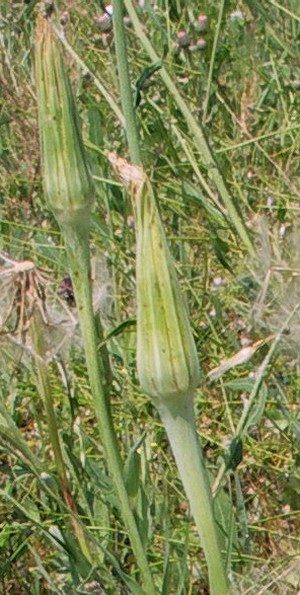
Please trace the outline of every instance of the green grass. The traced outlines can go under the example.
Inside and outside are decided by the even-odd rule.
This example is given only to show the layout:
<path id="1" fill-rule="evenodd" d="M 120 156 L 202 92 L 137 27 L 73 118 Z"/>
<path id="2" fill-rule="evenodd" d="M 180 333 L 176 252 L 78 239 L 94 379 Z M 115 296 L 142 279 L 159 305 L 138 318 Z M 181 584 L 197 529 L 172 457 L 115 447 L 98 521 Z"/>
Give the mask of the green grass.
<path id="1" fill-rule="evenodd" d="M 149 40 L 206 136 L 239 216 L 251 239 L 258 258 L 251 258 L 216 190 L 215 180 L 174 98 L 157 71 L 144 91 L 137 112 L 143 160 L 159 197 L 160 210 L 190 312 L 203 375 L 196 401 L 197 425 L 213 480 L 215 479 L 253 387 L 255 378 L 275 339 L 268 341 L 247 361 L 229 370 L 215 382 L 208 382 L 207 373 L 240 350 L 245 340 L 257 341 L 279 332 L 299 299 L 299 133 L 300 75 L 299 60 L 300 14 L 297 0 L 226 2 L 220 19 L 221 2 L 177 2 L 147 4 L 139 13 Z M 30 354 L 1 335 L 0 420 L 1 475 L 0 592 L 38 593 L 91 593 L 98 582 L 105 593 L 132 593 L 139 578 L 114 495 L 92 409 L 80 335 L 77 328 L 50 366 L 50 380 L 66 469 L 86 535 L 95 552 L 96 568 L 87 567 L 71 538 L 67 512 L 55 486 L 55 469 L 43 407 L 37 392 Z M 126 138 L 113 104 L 101 95 L 101 84 L 120 108 L 112 33 L 102 34 L 94 18 L 102 14 L 98 2 L 61 2 L 69 17 L 65 33 L 69 45 L 97 80 L 83 72 L 81 63 L 66 51 L 89 159 L 97 186 L 97 204 L 93 214 L 92 251 L 99 256 L 94 293 L 104 284 L 101 314 L 104 321 L 113 368 L 112 411 L 126 469 L 126 479 L 158 591 L 167 595 L 207 593 L 205 563 L 183 491 L 158 414 L 138 386 L 135 364 L 135 240 L 130 205 L 106 158 L 109 149 L 128 158 Z M 225 492 L 231 500 L 237 526 L 238 547 L 233 547 L 231 562 L 235 593 L 295 593 L 299 587 L 300 472 L 299 361 L 299 316 L 297 312 L 284 331 L 264 373 L 255 401 L 262 406 L 243 437 L 243 457 L 235 471 L 224 478 Z M 68 266 L 57 225 L 44 205 L 40 175 L 36 104 L 32 60 L 35 3 L 2 2 L 1 9 L 0 199 L 1 209 L 1 251 L 18 260 L 31 259 L 47 273 L 58 315 L 57 290 Z M 127 36 L 132 86 L 152 62 L 132 26 L 128 25 Z M 176 34 L 184 29 L 194 42 L 204 36 L 207 46 L 202 50 L 176 52 Z M 192 22 L 201 12 L 208 15 L 208 31 L 198 34 Z M 1 277 L 0 314 L 8 307 Z M 243 12 L 243 20 L 229 16 L 237 8 Z"/>

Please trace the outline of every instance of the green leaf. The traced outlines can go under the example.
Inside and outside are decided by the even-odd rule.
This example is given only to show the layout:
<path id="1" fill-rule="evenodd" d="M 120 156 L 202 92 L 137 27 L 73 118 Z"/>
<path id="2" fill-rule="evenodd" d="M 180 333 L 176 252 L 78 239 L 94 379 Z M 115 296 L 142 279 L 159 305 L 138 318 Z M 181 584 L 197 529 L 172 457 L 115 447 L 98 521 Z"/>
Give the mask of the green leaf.
<path id="1" fill-rule="evenodd" d="M 140 482 L 140 455 L 138 451 L 146 436 L 146 432 L 144 432 L 140 438 L 135 442 L 129 453 L 125 462 L 123 473 L 126 487 L 128 494 L 131 498 L 135 498 L 137 495 Z"/>
<path id="2" fill-rule="evenodd" d="M 244 552 L 248 554 L 250 546 L 249 541 L 249 532 L 247 519 L 247 515 L 245 502 L 237 472 L 234 475 L 235 480 L 236 496 L 236 508 L 239 525 L 241 540 Z"/>
<path id="3" fill-rule="evenodd" d="M 234 471 L 242 460 L 243 456 L 243 443 L 240 437 L 238 436 L 232 439 L 228 449 L 227 450 L 224 455 L 226 466 L 226 470 L 230 470 Z"/>
<path id="4" fill-rule="evenodd" d="M 265 382 L 261 387 L 257 395 L 258 399 L 256 403 L 252 409 L 250 409 L 249 416 L 244 427 L 244 431 L 245 433 L 250 425 L 257 425 L 260 421 L 264 412 L 268 391 Z"/>
<path id="5" fill-rule="evenodd" d="M 182 187 L 184 195 L 185 202 L 189 202 L 193 205 L 199 207 L 199 206 L 203 207 L 209 216 L 220 224 L 224 224 L 224 217 L 217 208 L 215 208 L 202 192 L 197 188 L 189 182 L 184 181 Z"/>
<path id="6" fill-rule="evenodd" d="M 142 73 L 137 80 L 134 86 L 133 98 L 133 102 L 136 109 L 138 107 L 141 100 L 141 91 L 151 84 L 149 80 L 152 75 L 158 70 L 162 67 L 162 62 L 159 60 L 153 64 L 143 69 Z"/>
<path id="7" fill-rule="evenodd" d="M 124 477 L 126 489 L 128 494 L 131 498 L 135 498 L 137 495 L 139 487 L 140 463 L 140 457 L 139 453 L 135 450 L 131 450 L 127 459 L 124 466 Z"/>
<path id="8" fill-rule="evenodd" d="M 253 388 L 255 380 L 251 379 L 247 379 L 241 378 L 242 379 L 237 378 L 239 379 L 234 379 L 230 381 L 226 382 L 224 382 L 224 387 L 231 389 L 231 390 L 240 392 L 241 391 L 245 391 L 250 393 Z"/>
<path id="9" fill-rule="evenodd" d="M 226 256 L 228 256 L 227 255 L 229 251 L 229 247 L 228 243 L 221 239 L 217 232 L 212 230 L 211 234 L 212 238 L 212 244 L 214 252 L 217 258 L 222 265 L 223 266 L 233 274 L 233 270 Z"/>
<path id="10" fill-rule="evenodd" d="M 233 507 L 230 495 L 223 490 L 220 490 L 214 500 L 214 509 L 217 523 L 221 529 L 220 535 L 221 533 L 223 549 L 227 551 L 227 559 L 230 560 L 232 549 L 237 550 L 238 544 L 238 540 L 235 516 Z"/>
<path id="11" fill-rule="evenodd" d="M 143 486 L 140 486 L 137 497 L 137 505 L 136 509 L 137 521 L 138 526 L 140 535 L 145 548 L 151 537 L 151 525 L 150 521 L 151 519 L 149 507 L 149 502 L 148 497 L 145 490 Z"/>
<path id="12" fill-rule="evenodd" d="M 121 322 L 116 326 L 113 328 L 108 330 L 105 337 L 105 341 L 117 336 L 122 333 L 126 330 L 131 329 L 131 328 L 136 326 L 136 318 L 129 318 Z"/>

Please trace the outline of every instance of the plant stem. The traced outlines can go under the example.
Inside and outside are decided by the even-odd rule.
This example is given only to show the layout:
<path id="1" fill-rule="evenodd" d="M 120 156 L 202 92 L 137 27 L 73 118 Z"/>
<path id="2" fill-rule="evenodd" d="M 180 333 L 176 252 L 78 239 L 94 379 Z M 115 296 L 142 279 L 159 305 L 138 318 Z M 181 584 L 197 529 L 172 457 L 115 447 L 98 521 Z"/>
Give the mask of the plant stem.
<path id="1" fill-rule="evenodd" d="M 53 405 L 49 380 L 47 363 L 44 359 L 45 353 L 45 348 L 44 341 L 41 330 L 41 323 L 39 313 L 36 312 L 31 322 L 30 330 L 34 348 L 35 365 L 37 380 L 38 391 L 44 406 L 47 420 L 48 429 L 54 456 L 57 473 L 62 492 L 66 502 L 67 498 L 66 495 L 69 490 L 61 448 Z"/>
<path id="2" fill-rule="evenodd" d="M 46 348 L 41 325 L 41 320 L 39 312 L 35 312 L 30 327 L 31 336 L 34 348 L 35 369 L 36 369 L 38 391 L 44 406 L 47 420 L 47 424 L 54 457 L 58 480 L 61 492 L 66 506 L 71 515 L 71 522 L 76 536 L 82 552 L 87 560 L 92 563 L 90 552 L 83 531 L 81 524 L 78 519 L 77 509 L 71 491 L 70 485 L 66 474 L 57 425 L 51 392 L 48 369 L 48 365 L 45 359 Z"/>
<path id="3" fill-rule="evenodd" d="M 123 19 L 123 4 L 122 0 L 113 0 L 113 15 L 114 37 L 118 72 L 122 109 L 125 120 L 125 124 L 131 162 L 137 164 L 141 164 L 141 160 L 136 121 L 132 98 L 132 92 L 130 82 L 126 43 Z"/>
<path id="4" fill-rule="evenodd" d="M 209 104 L 211 87 L 215 60 L 217 47 L 220 34 L 221 27 L 223 16 L 225 4 L 225 0 L 221 0 L 220 5 L 218 19 L 214 34 L 214 38 L 212 50 L 211 55 L 208 75 L 207 80 L 206 90 L 206 94 L 203 107 L 203 122 L 205 122 L 207 117 L 208 106 Z"/>
<path id="5" fill-rule="evenodd" d="M 130 504 L 123 477 L 121 458 L 113 425 L 108 398 L 108 387 L 109 383 L 106 366 L 101 350 L 98 350 L 99 336 L 96 326 L 92 303 L 92 297 L 90 279 L 90 265 L 88 241 L 88 231 L 83 229 L 81 235 L 67 225 L 63 232 L 74 291 L 86 358 L 88 372 L 96 417 L 99 429 L 99 433 L 104 447 L 108 467 L 119 501 L 120 509 L 141 574 L 144 585 L 145 592 L 150 595 L 154 595 L 156 592 L 147 559 Z"/>
<path id="6" fill-rule="evenodd" d="M 174 402 L 170 400 L 166 402 L 159 401 L 155 403 L 163 423 L 166 429 L 171 446 L 182 481 L 200 537 L 208 568 L 210 591 L 211 595 L 226 595 L 230 592 L 225 570 L 225 566 L 222 557 L 219 533 L 214 516 L 212 496 L 209 481 L 196 431 L 193 403 L 193 395 L 188 395 L 187 398 L 181 398 Z"/>
<path id="7" fill-rule="evenodd" d="M 91 78 L 94 84 L 97 88 L 119 120 L 121 124 L 124 124 L 124 120 L 123 115 L 115 99 L 99 79 L 87 65 L 78 55 L 62 33 L 59 29 L 53 22 L 52 27 L 55 34 L 62 44 L 67 52 L 78 66 L 80 67 L 82 71 L 88 74 Z"/>
<path id="8" fill-rule="evenodd" d="M 193 408 L 192 398 L 187 398 L 186 404 L 182 399 L 182 410 L 173 416 L 171 408 L 160 403 L 158 408 L 163 422 L 166 428 L 184 486 L 190 501 L 191 507 L 202 541 L 208 564 L 210 583 L 213 588 L 212 595 L 224 595 L 228 593 L 228 587 L 217 534 L 217 529 L 213 515 L 212 499 L 209 484 L 196 435 Z M 119 76 L 122 107 L 125 118 L 130 157 L 133 163 L 141 164 L 138 140 L 138 136 L 132 99 L 129 76 L 122 12 L 122 0 L 113 0 L 114 33 Z M 187 456 L 188 464 L 184 461 Z M 201 485 L 199 489 L 199 477 Z"/>
<path id="9" fill-rule="evenodd" d="M 158 72 L 181 112 L 196 142 L 197 148 L 202 156 L 203 162 L 207 169 L 208 176 L 212 179 L 221 197 L 230 218 L 245 246 L 252 257 L 255 256 L 255 251 L 247 229 L 232 200 L 216 161 L 211 150 L 203 129 L 193 115 L 164 66 L 162 66 Z M 143 30 L 133 5 L 132 0 L 124 0 L 124 4 L 132 21 L 135 30 L 144 48 L 153 62 L 159 61 L 159 57 L 153 47 Z"/>

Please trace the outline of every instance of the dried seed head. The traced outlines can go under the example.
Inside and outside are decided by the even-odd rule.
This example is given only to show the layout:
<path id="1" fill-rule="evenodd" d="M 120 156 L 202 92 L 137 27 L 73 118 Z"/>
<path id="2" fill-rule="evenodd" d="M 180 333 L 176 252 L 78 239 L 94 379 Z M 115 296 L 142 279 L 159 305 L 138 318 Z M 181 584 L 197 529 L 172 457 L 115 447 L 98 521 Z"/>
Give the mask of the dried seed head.
<path id="1" fill-rule="evenodd" d="M 86 161 L 77 112 L 68 76 L 64 65 L 60 43 L 53 31 L 50 20 L 39 14 L 37 22 L 35 56 L 37 93 L 40 136 L 42 171 L 45 197 L 59 224 L 81 226 L 89 217 L 94 195 L 93 183 Z"/>
<path id="2" fill-rule="evenodd" d="M 262 329 L 273 334 L 277 334 L 295 309 L 295 314 L 286 329 L 287 334 L 282 336 L 280 347 L 281 352 L 295 356 L 299 362 L 300 328 L 300 313 L 298 308 L 300 289 L 300 260 L 298 247 L 300 240 L 300 229 L 297 223 L 286 228 L 274 225 L 270 227 L 265 217 L 257 217 L 255 221 L 257 258 L 254 262 L 248 261 L 248 271 L 250 275 L 245 276 L 252 300 L 251 309 L 249 313 L 251 322 L 256 329 Z"/>

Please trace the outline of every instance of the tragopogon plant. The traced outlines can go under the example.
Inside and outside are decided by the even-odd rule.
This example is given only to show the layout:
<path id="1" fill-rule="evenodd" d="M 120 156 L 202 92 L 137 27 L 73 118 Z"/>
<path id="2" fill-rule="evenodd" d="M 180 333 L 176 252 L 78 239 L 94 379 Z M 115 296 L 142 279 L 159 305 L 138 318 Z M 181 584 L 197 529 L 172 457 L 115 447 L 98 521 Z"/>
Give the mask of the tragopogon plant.
<path id="1" fill-rule="evenodd" d="M 153 594 L 155 590 L 144 549 L 130 504 L 123 478 L 121 459 L 112 420 L 108 398 L 109 392 L 110 373 L 106 348 L 102 340 L 102 330 L 100 324 L 96 324 L 93 309 L 90 276 L 89 231 L 91 210 L 94 199 L 94 190 L 84 151 L 77 112 L 69 80 L 64 63 L 60 43 L 53 31 L 51 19 L 39 15 L 37 23 L 35 57 L 40 139 L 44 192 L 47 203 L 57 220 L 63 234 L 75 296 L 82 335 L 95 412 L 109 470 L 112 477 L 123 517 L 142 577 L 145 590 L 149 595 Z M 99 339 L 104 346 L 98 350 Z"/>

